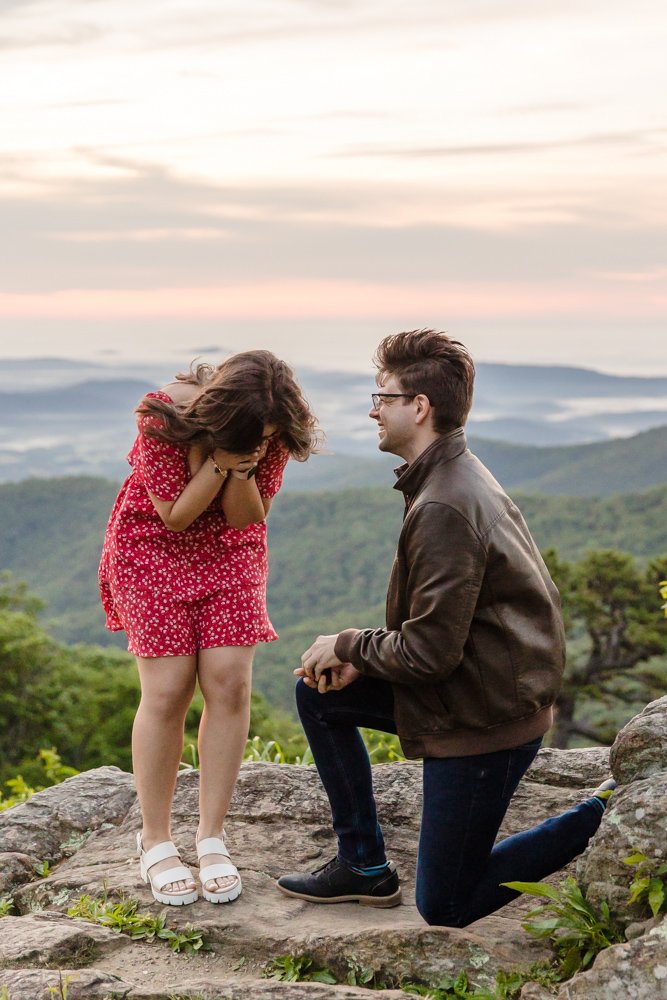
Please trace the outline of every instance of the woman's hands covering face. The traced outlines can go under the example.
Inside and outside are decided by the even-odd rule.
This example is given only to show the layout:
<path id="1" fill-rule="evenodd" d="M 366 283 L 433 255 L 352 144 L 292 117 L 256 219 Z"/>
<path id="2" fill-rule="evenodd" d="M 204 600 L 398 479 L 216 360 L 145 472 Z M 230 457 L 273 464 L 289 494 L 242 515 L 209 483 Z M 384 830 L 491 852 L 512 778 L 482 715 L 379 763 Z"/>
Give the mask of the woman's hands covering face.
<path id="1" fill-rule="evenodd" d="M 213 453 L 213 457 L 217 465 L 222 469 L 227 469 L 232 472 L 247 472 L 256 465 L 265 452 L 266 448 L 262 454 L 261 446 L 249 453 L 239 454 L 216 448 Z"/>

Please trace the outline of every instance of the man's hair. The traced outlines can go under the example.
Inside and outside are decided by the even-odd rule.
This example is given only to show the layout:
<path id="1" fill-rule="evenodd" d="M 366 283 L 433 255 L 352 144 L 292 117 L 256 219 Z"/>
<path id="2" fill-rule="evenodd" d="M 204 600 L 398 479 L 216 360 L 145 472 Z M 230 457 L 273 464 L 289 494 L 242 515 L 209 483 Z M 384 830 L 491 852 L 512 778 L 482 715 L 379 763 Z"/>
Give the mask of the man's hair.
<path id="1" fill-rule="evenodd" d="M 384 375 L 394 375 L 399 379 L 401 387 L 406 393 L 422 394 L 428 397 L 434 413 L 434 429 L 439 433 L 445 433 L 465 424 L 472 403 L 475 369 L 471 355 L 463 344 L 450 338 L 442 332 L 430 329 L 422 329 L 398 333 L 384 338 L 377 349 L 373 359 L 378 371 L 377 379 L 380 383 Z"/>

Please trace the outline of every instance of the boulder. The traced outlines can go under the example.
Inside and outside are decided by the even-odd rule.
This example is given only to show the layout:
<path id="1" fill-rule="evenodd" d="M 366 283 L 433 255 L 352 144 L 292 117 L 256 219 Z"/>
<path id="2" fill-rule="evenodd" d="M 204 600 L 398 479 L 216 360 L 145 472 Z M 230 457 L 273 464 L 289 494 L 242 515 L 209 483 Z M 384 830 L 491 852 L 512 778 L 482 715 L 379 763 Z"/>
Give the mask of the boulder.
<path id="1" fill-rule="evenodd" d="M 8 1000 L 59 1000 L 65 996 L 68 1000 L 128 1000 L 131 996 L 132 984 L 125 982 L 117 976 L 94 970 L 65 970 L 50 971 L 38 970 L 0 970 L 0 989 L 6 988 Z M 168 995 L 163 995 L 163 1000 L 169 1000 Z"/>
<path id="2" fill-rule="evenodd" d="M 629 903 L 630 884 L 634 876 L 634 870 L 624 863 L 624 859 L 637 852 L 643 853 L 658 864 L 667 860 L 667 770 L 663 780 L 658 781 L 657 777 L 641 780 L 619 788 L 613 795 L 599 830 L 587 852 L 583 855 L 577 867 L 577 876 L 588 901 L 599 907 L 604 899 L 609 903 L 613 916 L 624 927 L 646 915 L 640 907 Z"/>
<path id="3" fill-rule="evenodd" d="M 81 920 L 75 920 L 59 913 L 41 913 L 15 917 L 5 917 L 2 922 L 2 933 L 0 937 L 0 967 L 23 967 L 42 966 L 56 968 L 86 966 L 103 956 L 130 946 L 130 939 L 110 929 Z"/>
<path id="4" fill-rule="evenodd" d="M 611 798 L 599 831 L 577 866 L 577 874 L 588 900 L 598 906 L 605 899 L 609 902 L 613 915 L 624 927 L 646 916 L 640 907 L 629 905 L 628 897 L 634 872 L 623 860 L 638 851 L 657 865 L 667 861 L 667 711 L 667 696 L 651 703 L 620 731 L 610 753 L 610 761 L 619 786 Z"/>
<path id="5" fill-rule="evenodd" d="M 520 921 L 536 900 L 524 897 L 464 930 L 426 927 L 414 905 L 414 881 L 421 803 L 421 765 L 410 761 L 373 767 L 378 808 L 389 852 L 399 867 L 405 897 L 400 908 L 379 910 L 348 904 L 320 908 L 283 895 L 275 889 L 274 879 L 286 871 L 314 869 L 336 853 L 329 807 L 314 767 L 251 762 L 243 764 L 226 824 L 226 840 L 243 878 L 244 894 L 230 906 L 212 906 L 201 899 L 191 907 L 160 908 L 138 876 L 135 839 L 141 820 L 131 778 L 114 768 L 101 768 L 78 776 L 0 815 L 0 847 L 11 853 L 15 887 L 36 859 L 54 859 L 54 872 L 15 889 L 13 898 L 22 916 L 3 920 L 6 931 L 2 961 L 6 966 L 31 965 L 31 969 L 5 968 L 0 977 L 12 1000 L 44 996 L 58 982 L 56 971 L 39 967 L 54 964 L 66 969 L 68 1000 L 118 996 L 139 1000 L 165 1000 L 175 997 L 227 1000 L 246 998 L 360 998 L 369 994 L 361 986 L 281 982 L 263 977 L 273 958 L 306 955 L 339 979 L 360 982 L 368 973 L 390 988 L 382 992 L 387 998 L 407 995 L 396 987 L 401 982 L 435 982 L 464 970 L 473 984 L 491 986 L 498 970 L 524 969 L 552 955 L 548 944 L 527 936 Z M 592 970 L 568 982 L 572 997 L 613 997 L 613 993 L 583 993 L 578 981 L 610 983 L 631 960 L 641 972 L 623 973 L 629 991 L 640 981 L 660 997 L 664 922 L 638 925 L 640 914 L 623 911 L 632 874 L 621 859 L 637 848 L 660 858 L 667 805 L 660 789 L 660 755 L 649 758 L 645 743 L 626 739 L 619 758 L 617 768 L 633 776 L 613 796 L 599 832 L 579 865 L 591 901 L 611 898 L 615 911 L 633 919 L 641 937 L 599 955 Z M 527 828 L 585 798 L 609 772 L 609 752 L 605 747 L 571 751 L 541 750 L 515 795 L 501 830 L 501 838 Z M 138 944 L 113 932 L 67 917 L 66 910 L 84 893 L 98 898 L 128 896 L 139 900 L 140 910 L 154 914 L 166 909 L 169 925 L 178 930 L 192 924 L 203 931 L 210 950 L 206 955 L 174 956 L 161 943 Z M 196 866 L 198 772 L 189 770 L 179 774 L 173 812 L 173 836 L 186 863 Z M 661 726 L 667 714 L 667 698 L 646 709 L 653 725 Z M 523 1000 L 541 1000 L 549 994 L 533 982 L 522 989 Z M 16 860 L 19 849 L 27 852 L 27 861 Z M 557 885 L 562 872 L 548 880 Z"/>
<path id="6" fill-rule="evenodd" d="M 0 853 L 0 896 L 9 895 L 19 886 L 35 879 L 37 859 L 22 853 L 14 852 Z"/>
<path id="7" fill-rule="evenodd" d="M 631 720 L 619 733 L 610 752 L 610 759 L 614 776 L 621 785 L 658 775 L 667 771 L 667 696 L 648 704 L 645 709 Z"/>
<path id="8" fill-rule="evenodd" d="M 660 925 L 641 938 L 608 948 L 598 955 L 591 970 L 577 975 L 558 992 L 556 1000 L 665 1000 L 667 996 L 667 921 L 663 920 Z"/>
<path id="9" fill-rule="evenodd" d="M 106 825 L 119 823 L 125 816 L 136 796 L 132 777 L 114 766 L 98 768 L 70 778 L 63 782 L 33 795 L 28 801 L 0 813 L 0 852 L 22 852 L 42 861 L 53 862 L 77 850 L 90 832 Z"/>

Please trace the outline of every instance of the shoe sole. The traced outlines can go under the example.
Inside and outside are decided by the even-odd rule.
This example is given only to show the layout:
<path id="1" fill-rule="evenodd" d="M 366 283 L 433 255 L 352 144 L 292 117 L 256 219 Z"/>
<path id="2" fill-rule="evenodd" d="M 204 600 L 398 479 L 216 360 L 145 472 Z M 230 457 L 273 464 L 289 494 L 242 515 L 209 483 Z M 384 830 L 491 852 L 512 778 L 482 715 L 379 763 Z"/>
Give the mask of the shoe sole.
<path id="1" fill-rule="evenodd" d="M 218 893 L 214 893 L 207 890 L 202 886 L 202 897 L 208 902 L 214 904 L 224 904 L 233 902 L 241 895 L 242 889 L 242 885 L 240 884 L 229 890 L 222 890 Z"/>
<path id="2" fill-rule="evenodd" d="M 330 904 L 348 902 L 356 902 L 361 905 L 379 908 L 391 908 L 399 905 L 402 901 L 402 892 L 400 888 L 393 894 L 389 896 L 367 896 L 356 894 L 331 897 L 321 897 L 292 891 L 278 884 L 277 887 L 283 894 L 306 901 L 321 904 Z"/>
<path id="3" fill-rule="evenodd" d="M 154 889 L 149 878 L 144 878 L 142 874 L 142 879 L 150 890 L 154 900 L 162 905 L 179 906 L 190 905 L 198 900 L 198 894 L 196 890 L 188 893 L 174 894 L 163 893 Z"/>

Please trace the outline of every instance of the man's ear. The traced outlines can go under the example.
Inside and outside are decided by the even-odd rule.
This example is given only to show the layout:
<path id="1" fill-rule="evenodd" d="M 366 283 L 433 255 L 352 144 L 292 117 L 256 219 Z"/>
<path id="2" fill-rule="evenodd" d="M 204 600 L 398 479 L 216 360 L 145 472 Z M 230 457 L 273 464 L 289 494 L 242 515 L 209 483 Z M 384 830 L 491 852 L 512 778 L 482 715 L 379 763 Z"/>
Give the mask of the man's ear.
<path id="1" fill-rule="evenodd" d="M 419 426 L 432 419 L 433 414 L 430 402 L 427 396 L 423 394 L 419 394 L 414 397 L 413 403 L 416 405 L 415 421 Z"/>

